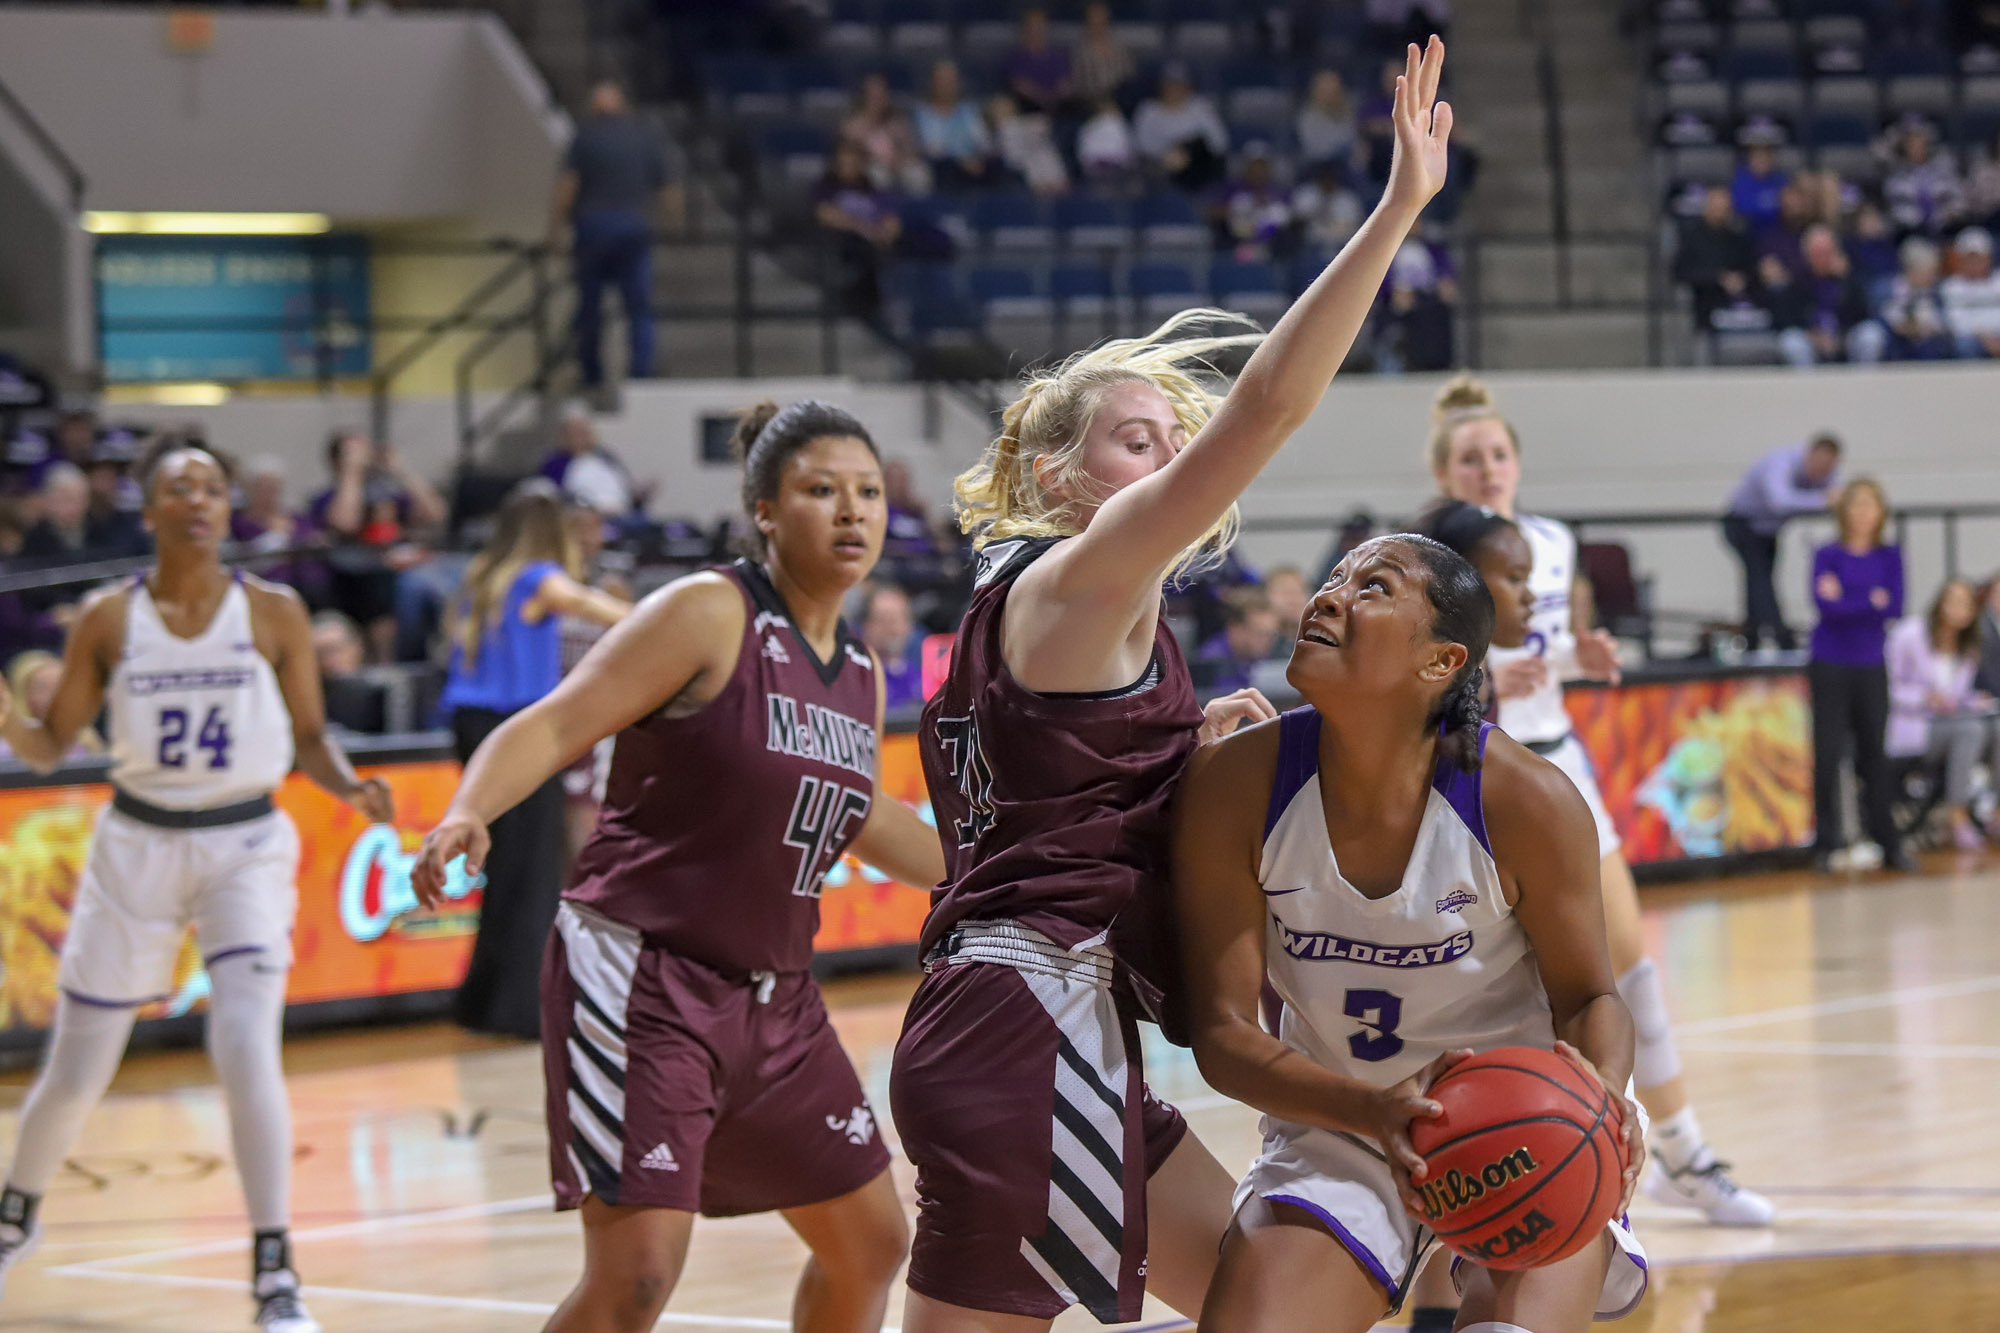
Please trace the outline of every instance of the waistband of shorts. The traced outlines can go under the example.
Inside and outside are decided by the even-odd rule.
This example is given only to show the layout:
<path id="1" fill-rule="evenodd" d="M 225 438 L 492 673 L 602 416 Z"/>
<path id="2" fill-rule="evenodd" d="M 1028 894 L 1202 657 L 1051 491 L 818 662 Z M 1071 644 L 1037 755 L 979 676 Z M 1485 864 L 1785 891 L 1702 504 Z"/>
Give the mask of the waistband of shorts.
<path id="1" fill-rule="evenodd" d="M 1566 732 L 1561 736 L 1550 740 L 1532 741 L 1520 741 L 1522 745 L 1537 755 L 1545 757 L 1566 745 L 1574 738 L 1574 732 Z"/>
<path id="2" fill-rule="evenodd" d="M 153 805 L 121 788 L 114 788 L 112 808 L 122 815 L 154 827 L 178 830 L 197 830 L 229 826 L 248 822 L 270 815 L 276 808 L 271 796 L 266 794 L 228 805 L 201 809 L 172 809 Z"/>
<path id="3" fill-rule="evenodd" d="M 671 941 L 619 921 L 588 905 L 566 897 L 559 900 L 558 915 L 567 914 L 583 927 L 628 938 L 639 947 L 655 950 L 672 958 L 675 962 L 700 969 L 734 984 L 755 990 L 758 1004 L 768 1003 L 780 983 L 794 977 L 810 977 L 810 970 L 782 971 L 725 968 L 676 952 Z"/>
<path id="4" fill-rule="evenodd" d="M 969 920 L 960 922 L 929 951 L 923 963 L 926 973 L 951 964 L 974 962 L 991 963 L 1108 988 L 1113 984 L 1115 968 L 1112 952 L 1106 944 L 1094 944 L 1075 949 L 1066 948 L 1038 932 L 1012 920 Z"/>

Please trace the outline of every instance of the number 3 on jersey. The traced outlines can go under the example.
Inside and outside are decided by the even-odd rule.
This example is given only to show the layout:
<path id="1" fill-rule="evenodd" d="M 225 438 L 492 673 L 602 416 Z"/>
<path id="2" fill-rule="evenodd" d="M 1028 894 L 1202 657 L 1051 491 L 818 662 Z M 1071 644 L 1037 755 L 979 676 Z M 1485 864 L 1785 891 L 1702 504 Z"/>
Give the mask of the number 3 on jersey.
<path id="1" fill-rule="evenodd" d="M 182 708 L 163 708 L 159 714 L 158 735 L 158 762 L 161 767 L 184 768 L 187 764 L 186 744 L 190 722 L 190 714 Z M 195 739 L 196 748 L 209 751 L 208 769 L 214 770 L 227 768 L 231 738 L 228 723 L 220 706 L 214 706 L 209 709 L 201 724 Z"/>
<path id="2" fill-rule="evenodd" d="M 871 805 L 871 793 L 848 788 L 836 782 L 809 776 L 802 778 L 783 844 L 800 849 L 801 856 L 792 891 L 795 896 L 819 897 L 824 876 L 858 829 L 851 827 L 856 820 L 865 820 Z"/>
<path id="3" fill-rule="evenodd" d="M 1358 1020 L 1364 1030 L 1351 1034 L 1348 1039 L 1351 1054 L 1357 1059 L 1365 1061 L 1380 1061 L 1392 1058 L 1403 1050 L 1406 1042 L 1393 1034 L 1401 1019 L 1401 999 L 1392 993 L 1369 989 L 1351 989 L 1346 993 L 1343 1011 L 1346 1016 Z"/>

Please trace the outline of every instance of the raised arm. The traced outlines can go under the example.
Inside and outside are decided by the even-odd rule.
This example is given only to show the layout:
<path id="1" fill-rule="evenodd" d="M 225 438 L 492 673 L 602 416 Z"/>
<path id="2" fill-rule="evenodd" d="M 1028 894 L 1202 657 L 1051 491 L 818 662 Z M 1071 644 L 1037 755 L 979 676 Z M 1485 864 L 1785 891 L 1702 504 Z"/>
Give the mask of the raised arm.
<path id="1" fill-rule="evenodd" d="M 0 681 L 0 735 L 19 758 L 40 773 L 59 767 L 82 731 L 101 710 L 111 663 L 121 649 L 126 597 L 123 588 L 93 593 L 75 622 L 65 646 L 62 673 L 46 717 L 38 720 L 27 714 L 20 700 L 10 698 L 5 683 Z"/>
<path id="2" fill-rule="evenodd" d="M 1508 887 L 1514 889 L 1514 914 L 1531 943 L 1558 1041 L 1583 1058 L 1602 1081 L 1623 1113 L 1628 1152 L 1624 1198 L 1627 1203 L 1645 1159 L 1637 1112 L 1622 1095 L 1633 1071 L 1634 1023 L 1616 989 L 1603 912 L 1596 834 L 1590 812 L 1574 786 L 1556 767 L 1496 732 L 1486 746 L 1483 799 L 1495 860 Z"/>
<path id="3" fill-rule="evenodd" d="M 588 586 L 560 571 L 552 571 L 541 580 L 529 605 L 523 608 L 524 618 L 532 622 L 550 614 L 564 615 L 606 626 L 615 624 L 633 610 L 632 604 L 609 593 Z"/>
<path id="4" fill-rule="evenodd" d="M 1288 310 L 1250 358 L 1232 390 L 1206 426 L 1165 467 L 1107 499 L 1082 536 L 1067 544 L 1062 556 L 1062 598 L 1084 593 L 1100 600 L 1149 600 L 1175 557 L 1216 524 L 1280 448 L 1315 410 L 1367 317 L 1392 260 L 1421 211 L 1444 183 L 1452 109 L 1434 101 L 1444 56 L 1443 43 L 1434 36 L 1426 53 L 1410 46 L 1393 102 L 1396 140 L 1389 185 L 1379 205 L 1337 257 Z"/>
<path id="5" fill-rule="evenodd" d="M 330 794 L 354 807 L 373 823 L 393 822 L 393 804 L 389 785 L 379 777 L 361 779 L 342 748 L 327 730 L 322 687 L 308 614 L 298 594 L 289 587 L 258 582 L 249 585 L 255 619 L 270 626 L 276 650 L 272 665 L 292 723 L 296 768 Z"/>
<path id="6" fill-rule="evenodd" d="M 486 826 L 595 744 L 678 696 L 703 677 L 719 680 L 733 670 L 745 623 L 744 601 L 733 585 L 718 574 L 696 574 L 652 593 L 601 639 L 549 695 L 510 717 L 478 747 L 441 822 L 425 839 L 413 872 L 413 886 L 424 905 L 434 905 L 442 893 L 445 866 L 460 853 L 466 854 L 468 875 L 479 872 L 488 844 Z"/>

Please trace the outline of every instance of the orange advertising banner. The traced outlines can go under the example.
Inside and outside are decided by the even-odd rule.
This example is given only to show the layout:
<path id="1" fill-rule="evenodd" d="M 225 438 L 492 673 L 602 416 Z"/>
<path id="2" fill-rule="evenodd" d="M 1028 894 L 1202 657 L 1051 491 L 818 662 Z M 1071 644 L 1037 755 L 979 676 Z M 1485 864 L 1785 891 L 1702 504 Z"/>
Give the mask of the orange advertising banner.
<path id="1" fill-rule="evenodd" d="M 386 778 L 395 794 L 396 827 L 373 825 L 296 773 L 276 795 L 300 832 L 299 901 L 288 1002 L 302 1004 L 444 990 L 457 986 L 470 951 L 480 902 L 478 888 L 454 876 L 444 909 L 417 912 L 408 877 L 414 849 L 448 806 L 460 769 L 448 757 L 359 766 L 362 773 Z M 57 965 L 96 819 L 111 797 L 109 785 L 98 784 L 0 789 L 0 1029 L 46 1027 L 54 1017 Z M 914 944 L 928 905 L 928 893 L 896 883 L 848 857 L 827 878 L 817 945 L 823 952 Z M 929 811 L 914 735 L 884 737 L 883 782 L 885 793 Z M 183 942 L 170 999 L 141 1011 L 142 1018 L 172 1016 L 197 1010 L 209 991 L 192 936 Z"/>

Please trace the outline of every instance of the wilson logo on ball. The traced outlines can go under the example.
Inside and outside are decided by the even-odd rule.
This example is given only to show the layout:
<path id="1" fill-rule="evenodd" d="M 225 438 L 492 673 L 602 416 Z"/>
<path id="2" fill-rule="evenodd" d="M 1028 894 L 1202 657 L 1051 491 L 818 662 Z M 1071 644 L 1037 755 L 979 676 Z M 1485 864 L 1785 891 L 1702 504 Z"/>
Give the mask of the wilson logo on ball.
<path id="1" fill-rule="evenodd" d="M 1471 1173 L 1452 1168 L 1418 1186 L 1426 1218 L 1433 1222 L 1443 1219 L 1482 1199 L 1491 1191 L 1522 1179 L 1540 1167 L 1524 1145 Z"/>

